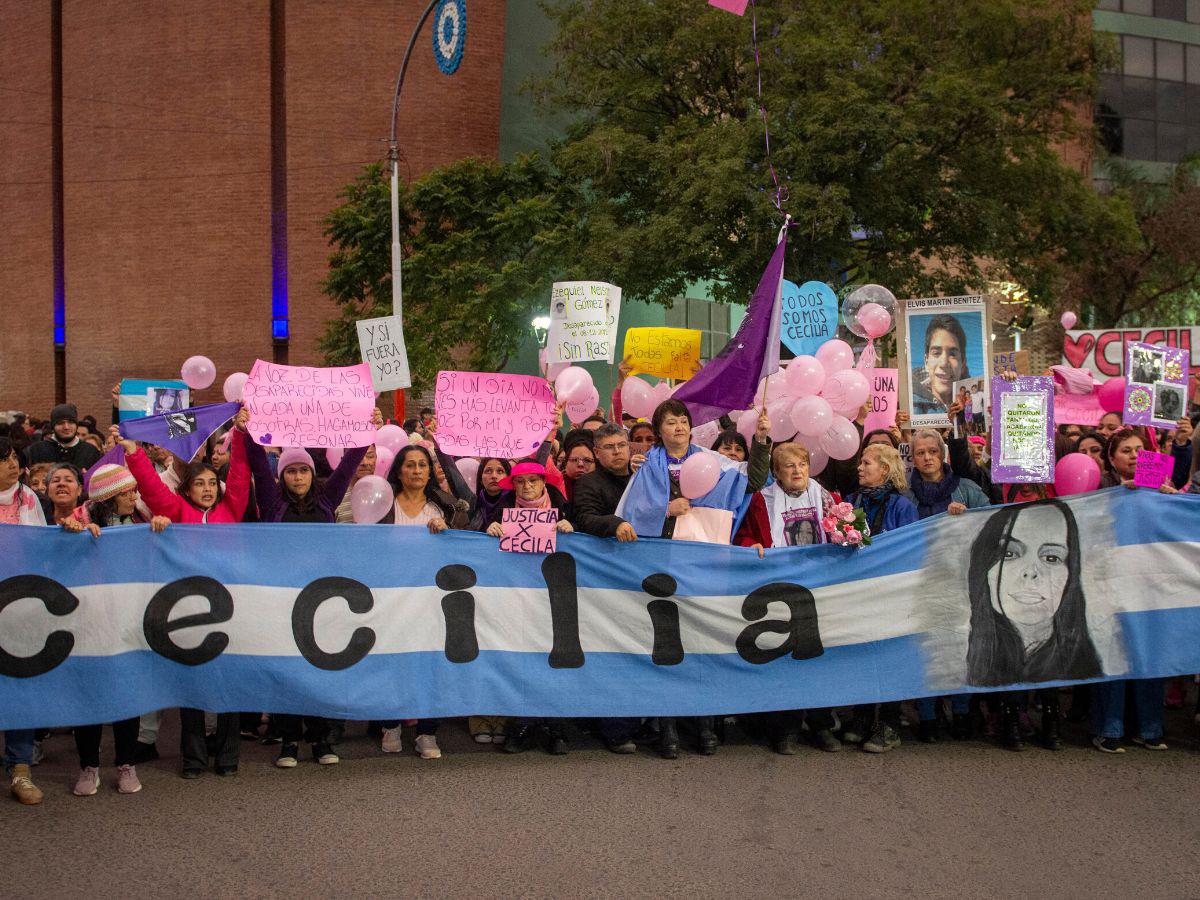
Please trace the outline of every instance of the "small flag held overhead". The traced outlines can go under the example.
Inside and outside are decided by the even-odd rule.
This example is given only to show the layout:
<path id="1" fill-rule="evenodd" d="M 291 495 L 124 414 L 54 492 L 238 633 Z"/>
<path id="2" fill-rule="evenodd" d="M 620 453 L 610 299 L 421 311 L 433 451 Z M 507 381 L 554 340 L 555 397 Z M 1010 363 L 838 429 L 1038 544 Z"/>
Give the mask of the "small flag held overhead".
<path id="1" fill-rule="evenodd" d="M 748 4 L 748 0 L 709 0 L 709 5 L 734 14 L 742 17 Z"/>

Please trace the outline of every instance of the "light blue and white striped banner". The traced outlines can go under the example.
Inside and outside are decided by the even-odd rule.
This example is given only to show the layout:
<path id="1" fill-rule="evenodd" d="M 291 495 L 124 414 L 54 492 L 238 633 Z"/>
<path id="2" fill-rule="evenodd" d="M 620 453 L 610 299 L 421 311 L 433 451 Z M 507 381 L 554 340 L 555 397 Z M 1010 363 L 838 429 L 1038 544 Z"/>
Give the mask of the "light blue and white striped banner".
<path id="1" fill-rule="evenodd" d="M 389 526 L 298 525 L 172 526 L 159 536 L 142 527 L 107 528 L 99 539 L 48 528 L 0 526 L 0 728 L 64 726 L 104 721 L 180 705 L 220 711 L 265 710 L 358 719 L 468 715 L 585 716 L 691 715 L 810 708 L 1049 684 L 1200 672 L 1200 498 L 1118 489 L 1055 502 L 979 510 L 957 517 L 940 516 L 879 537 L 871 547 L 856 551 L 834 546 L 769 550 L 761 561 L 754 550 L 658 540 L 621 543 L 579 535 L 561 536 L 554 556 L 503 554 L 487 535 Z"/>

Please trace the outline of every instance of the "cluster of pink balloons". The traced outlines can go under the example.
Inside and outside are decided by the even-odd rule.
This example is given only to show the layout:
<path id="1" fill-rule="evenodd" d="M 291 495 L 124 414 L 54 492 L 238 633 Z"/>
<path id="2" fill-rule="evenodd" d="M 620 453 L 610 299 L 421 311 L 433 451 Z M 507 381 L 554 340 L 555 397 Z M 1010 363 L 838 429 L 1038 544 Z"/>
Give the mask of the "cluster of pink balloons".
<path id="1" fill-rule="evenodd" d="M 641 378 L 631 377 L 626 379 L 621 388 L 621 397 L 622 411 L 637 418 L 649 419 L 657 407 L 674 393 L 674 389 L 665 381 L 660 381 L 652 386 Z"/>
<path id="2" fill-rule="evenodd" d="M 805 355 L 794 358 L 784 370 L 771 376 L 766 383 L 767 413 L 771 423 L 770 437 L 776 441 L 794 439 L 809 449 L 811 474 L 819 474 L 830 459 L 849 460 L 859 449 L 860 438 L 853 421 L 870 397 L 871 386 L 866 374 L 854 368 L 854 350 L 845 342 L 836 338 L 819 346 L 815 356 Z M 749 441 L 756 430 L 760 409 L 750 409 L 736 415 L 738 429 Z M 886 313 L 889 327 L 891 316 Z"/>
<path id="3" fill-rule="evenodd" d="M 599 406 L 600 397 L 591 375 L 587 370 L 577 366 L 567 365 L 551 376 L 553 365 L 548 368 L 547 377 L 553 381 L 556 397 L 560 402 L 564 403 L 567 416 L 572 423 L 578 423 L 595 413 Z"/>

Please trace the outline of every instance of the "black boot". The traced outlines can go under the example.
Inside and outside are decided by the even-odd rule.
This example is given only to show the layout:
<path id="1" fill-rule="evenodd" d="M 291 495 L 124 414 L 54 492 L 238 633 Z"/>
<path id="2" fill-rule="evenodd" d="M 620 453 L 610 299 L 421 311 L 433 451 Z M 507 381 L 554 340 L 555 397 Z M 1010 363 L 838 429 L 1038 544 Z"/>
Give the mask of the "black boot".
<path id="1" fill-rule="evenodd" d="M 1041 745 L 1046 749 L 1054 751 L 1063 750 L 1063 744 L 1060 737 L 1060 707 L 1056 695 L 1053 700 L 1044 701 L 1043 706 L 1041 724 Z"/>
<path id="2" fill-rule="evenodd" d="M 700 717 L 696 720 L 698 732 L 698 750 L 701 755 L 714 755 L 717 749 L 718 740 L 715 730 L 714 716 Z"/>
<path id="3" fill-rule="evenodd" d="M 566 755 L 569 750 L 569 745 L 566 737 L 565 724 L 560 720 L 553 720 L 548 723 L 547 728 L 548 737 L 547 742 L 547 752 L 551 755 Z"/>
<path id="4" fill-rule="evenodd" d="M 515 754 L 526 751 L 532 729 L 532 725 L 523 723 L 510 725 L 506 729 L 506 742 L 502 745 L 504 753 Z"/>
<path id="5" fill-rule="evenodd" d="M 1016 704 L 1011 702 L 1001 702 L 1001 709 L 1002 720 L 1000 737 L 1002 745 L 1007 749 L 1014 751 L 1021 751 L 1025 749 L 1019 726 L 1019 714 Z"/>
<path id="6" fill-rule="evenodd" d="M 660 731 L 659 744 L 659 751 L 662 758 L 672 760 L 677 759 L 679 752 L 679 739 L 675 718 L 661 718 L 659 726 Z"/>

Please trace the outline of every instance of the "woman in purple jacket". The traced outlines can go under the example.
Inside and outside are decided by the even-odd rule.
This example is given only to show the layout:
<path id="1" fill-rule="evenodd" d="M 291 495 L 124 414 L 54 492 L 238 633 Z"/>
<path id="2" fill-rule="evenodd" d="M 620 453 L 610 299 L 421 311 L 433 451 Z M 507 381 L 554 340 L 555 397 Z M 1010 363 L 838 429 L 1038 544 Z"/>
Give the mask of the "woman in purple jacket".
<path id="1" fill-rule="evenodd" d="M 306 450 L 291 447 L 283 451 L 278 462 L 279 480 L 275 480 L 264 448 L 253 441 L 245 441 L 246 453 L 253 475 L 260 522 L 301 522 L 332 523 L 336 521 L 336 511 L 346 492 L 359 464 L 368 451 L 368 447 L 348 449 L 330 477 L 322 484 L 316 479 L 314 462 Z M 300 741 L 304 737 L 312 746 L 313 758 L 322 765 L 332 765 L 340 761 L 329 740 L 331 722 L 323 717 L 291 714 L 272 714 L 272 722 L 278 729 L 282 741 L 280 754 L 275 764 L 280 768 L 294 768 L 298 762 Z"/>

